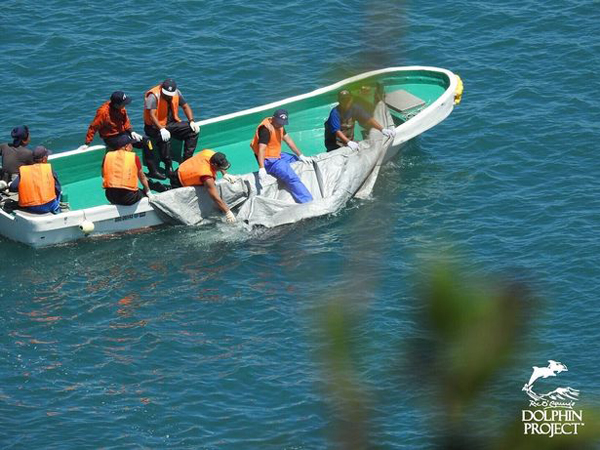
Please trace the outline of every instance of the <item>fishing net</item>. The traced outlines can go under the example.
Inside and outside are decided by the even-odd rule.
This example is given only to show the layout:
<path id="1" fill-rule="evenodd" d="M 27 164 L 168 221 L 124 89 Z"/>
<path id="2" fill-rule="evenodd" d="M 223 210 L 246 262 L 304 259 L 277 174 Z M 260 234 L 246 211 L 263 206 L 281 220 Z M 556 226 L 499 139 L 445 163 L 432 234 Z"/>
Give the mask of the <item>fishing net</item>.
<path id="1" fill-rule="evenodd" d="M 221 180 L 216 184 L 220 195 L 236 215 L 237 219 L 252 227 L 261 226 L 270 228 L 336 212 L 342 208 L 352 197 L 365 198 L 370 195 L 379 173 L 380 167 L 390 149 L 393 139 L 384 137 L 378 130 L 370 129 L 369 138 L 359 142 L 359 150 L 355 151 L 345 147 L 335 151 L 314 156 L 310 162 L 292 162 L 292 167 L 313 196 L 314 200 L 308 203 L 296 204 L 288 190 L 273 177 L 269 176 L 265 182 L 259 184 L 256 172 L 238 177 L 234 184 Z M 166 222 L 188 225 L 199 225 L 223 216 L 203 187 L 185 187 L 154 195 L 151 200 L 151 205 L 156 209 Z M 384 127 L 394 127 L 392 119 L 384 103 L 380 102 L 375 108 L 374 117 Z"/>

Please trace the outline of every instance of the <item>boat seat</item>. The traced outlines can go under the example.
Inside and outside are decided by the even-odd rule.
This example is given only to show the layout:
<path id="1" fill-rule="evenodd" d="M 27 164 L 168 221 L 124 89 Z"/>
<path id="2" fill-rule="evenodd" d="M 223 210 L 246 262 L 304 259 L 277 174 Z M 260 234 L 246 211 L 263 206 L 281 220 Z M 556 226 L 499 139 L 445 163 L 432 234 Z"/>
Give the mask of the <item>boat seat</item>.
<path id="1" fill-rule="evenodd" d="M 418 97 L 404 90 L 399 90 L 391 92 L 385 94 L 385 102 L 387 106 L 400 115 L 403 120 L 406 121 L 413 117 L 421 111 L 426 104 L 426 102 Z"/>

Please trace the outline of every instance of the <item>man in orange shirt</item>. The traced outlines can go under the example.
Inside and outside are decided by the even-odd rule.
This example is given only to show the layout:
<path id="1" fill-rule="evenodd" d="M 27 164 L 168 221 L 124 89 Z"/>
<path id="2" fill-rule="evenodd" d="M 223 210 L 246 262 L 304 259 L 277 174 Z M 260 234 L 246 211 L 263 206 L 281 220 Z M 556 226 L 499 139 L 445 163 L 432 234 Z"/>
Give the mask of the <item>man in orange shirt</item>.
<path id="1" fill-rule="evenodd" d="M 88 129 L 84 145 L 79 149 L 86 149 L 92 141 L 96 132 L 98 132 L 105 143 L 108 150 L 114 150 L 122 136 L 127 135 L 132 139 L 132 146 L 143 150 L 144 161 L 149 170 L 149 177 L 163 180 L 167 178 L 158 172 L 152 156 L 152 146 L 150 139 L 137 133 L 133 130 L 125 107 L 131 103 L 131 98 L 126 95 L 123 91 L 115 91 L 111 96 L 109 101 L 102 104 L 98 109 L 95 117 Z"/>

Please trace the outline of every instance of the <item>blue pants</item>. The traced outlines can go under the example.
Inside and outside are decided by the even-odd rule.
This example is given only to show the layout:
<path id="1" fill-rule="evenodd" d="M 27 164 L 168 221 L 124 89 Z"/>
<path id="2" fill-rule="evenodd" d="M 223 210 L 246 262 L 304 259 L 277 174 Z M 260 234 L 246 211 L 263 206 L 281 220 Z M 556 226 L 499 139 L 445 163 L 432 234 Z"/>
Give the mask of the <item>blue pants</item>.
<path id="1" fill-rule="evenodd" d="M 23 210 L 33 213 L 38 214 L 50 213 L 57 214 L 61 212 L 60 207 L 60 194 L 57 198 L 45 204 L 37 206 L 24 207 Z"/>
<path id="2" fill-rule="evenodd" d="M 306 203 L 314 200 L 311 194 L 291 167 L 290 163 L 297 161 L 298 157 L 291 154 L 282 152 L 280 159 L 270 158 L 264 160 L 264 166 L 267 173 L 273 176 L 283 183 L 289 190 L 292 196 L 297 203 Z"/>

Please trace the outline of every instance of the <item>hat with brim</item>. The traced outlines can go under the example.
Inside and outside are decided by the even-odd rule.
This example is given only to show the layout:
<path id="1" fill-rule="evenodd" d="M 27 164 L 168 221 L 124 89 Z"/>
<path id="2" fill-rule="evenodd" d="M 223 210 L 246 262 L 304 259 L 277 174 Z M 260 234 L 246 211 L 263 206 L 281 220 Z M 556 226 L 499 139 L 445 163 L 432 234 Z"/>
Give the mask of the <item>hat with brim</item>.
<path id="1" fill-rule="evenodd" d="M 224 154 L 220 152 L 216 152 L 210 159 L 210 163 L 214 166 L 219 170 L 227 170 L 231 165 L 227 159 L 225 154 Z"/>
<path id="2" fill-rule="evenodd" d="M 112 105 L 118 106 L 122 107 L 130 104 L 132 100 L 132 98 L 128 96 L 122 91 L 114 91 L 110 97 L 110 101 Z"/>
<path id="3" fill-rule="evenodd" d="M 177 91 L 177 85 L 175 81 L 175 80 L 169 78 L 164 81 L 161 85 L 161 90 L 164 95 L 169 96 L 171 97 L 176 95 Z"/>
<path id="4" fill-rule="evenodd" d="M 46 157 L 53 153 L 52 152 L 43 146 L 38 146 L 33 150 L 33 154 L 32 156 L 34 161 L 39 161 Z"/>
<path id="5" fill-rule="evenodd" d="M 121 149 L 134 142 L 130 135 L 126 134 L 120 134 L 112 143 L 111 141 L 110 149 L 112 149 L 116 150 Z"/>
<path id="6" fill-rule="evenodd" d="M 274 112 L 273 117 L 273 122 L 278 125 L 281 126 L 288 125 L 289 122 L 288 117 L 288 111 L 284 109 L 279 109 Z"/>
<path id="7" fill-rule="evenodd" d="M 338 101 L 342 102 L 343 101 L 347 101 L 351 99 L 352 99 L 352 94 L 347 90 L 343 90 L 338 93 Z"/>

